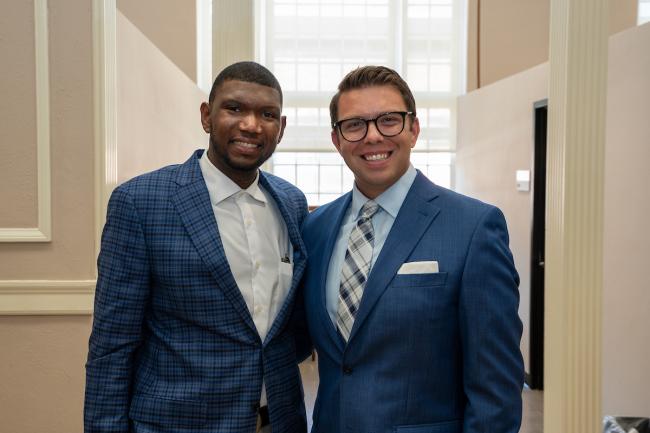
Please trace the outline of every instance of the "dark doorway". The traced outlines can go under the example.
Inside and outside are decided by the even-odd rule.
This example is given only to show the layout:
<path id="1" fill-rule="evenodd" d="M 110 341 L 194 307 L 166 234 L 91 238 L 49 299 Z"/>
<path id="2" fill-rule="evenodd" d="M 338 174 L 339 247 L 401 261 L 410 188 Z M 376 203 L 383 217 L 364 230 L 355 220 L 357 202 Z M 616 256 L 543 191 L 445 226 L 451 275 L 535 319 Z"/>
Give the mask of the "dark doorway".
<path id="1" fill-rule="evenodd" d="M 530 371 L 526 373 L 526 381 L 532 389 L 543 389 L 544 375 L 544 281 L 545 255 L 546 168 L 547 136 L 547 110 L 548 106 L 547 99 L 534 103 L 534 157 L 532 182 L 533 180 L 533 207 L 530 274 L 530 328 L 529 367 Z"/>

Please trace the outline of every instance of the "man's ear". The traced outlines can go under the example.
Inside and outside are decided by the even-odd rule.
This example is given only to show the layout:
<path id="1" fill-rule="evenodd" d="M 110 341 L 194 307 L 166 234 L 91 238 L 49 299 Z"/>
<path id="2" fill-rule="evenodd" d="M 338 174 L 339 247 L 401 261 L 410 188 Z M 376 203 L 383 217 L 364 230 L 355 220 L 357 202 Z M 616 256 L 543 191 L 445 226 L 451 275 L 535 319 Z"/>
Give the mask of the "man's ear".
<path id="1" fill-rule="evenodd" d="M 210 119 L 211 109 L 210 105 L 206 102 L 203 102 L 200 107 L 201 121 L 201 123 L 203 128 L 206 133 L 210 133 L 211 131 L 211 121 Z"/>
<path id="2" fill-rule="evenodd" d="M 411 123 L 411 129 L 412 139 L 411 148 L 413 148 L 416 144 L 420 131 L 419 119 L 413 115 Z"/>
<path id="3" fill-rule="evenodd" d="M 340 154 L 340 144 L 338 134 L 336 129 L 332 129 L 331 134 L 331 140 L 334 145 L 339 152 Z"/>
<path id="4" fill-rule="evenodd" d="M 283 136 L 285 128 L 286 128 L 286 116 L 282 115 L 281 118 L 281 126 L 277 143 L 281 143 L 280 142 Z"/>

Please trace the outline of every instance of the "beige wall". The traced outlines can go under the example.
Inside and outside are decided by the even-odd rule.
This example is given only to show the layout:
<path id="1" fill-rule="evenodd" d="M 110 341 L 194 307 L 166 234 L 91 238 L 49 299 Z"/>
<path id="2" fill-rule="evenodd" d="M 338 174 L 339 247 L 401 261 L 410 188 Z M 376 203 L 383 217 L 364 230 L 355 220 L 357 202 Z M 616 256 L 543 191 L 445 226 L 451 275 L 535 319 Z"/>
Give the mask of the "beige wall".
<path id="1" fill-rule="evenodd" d="M 548 60 L 550 0 L 468 0 L 468 90 L 474 90 L 532 67 Z M 638 0 L 610 0 L 610 35 L 636 25 L 636 17 Z"/>
<path id="2" fill-rule="evenodd" d="M 12 295 L 24 291 L 34 292 L 35 285 L 46 291 L 93 280 L 95 271 L 93 81 L 93 44 L 91 2 L 87 0 L 49 1 L 47 5 L 49 31 L 46 35 L 49 54 L 49 85 L 50 145 L 52 242 L 22 243 L 0 243 L 0 307 L 4 310 Z M 84 362 L 90 323 L 90 316 L 28 316 L 14 317 L 2 316 L 0 320 L 0 430 L 13 433 L 81 433 Z M 11 220 L 0 220 L 0 224 L 33 225 L 36 203 L 33 199 L 36 178 L 43 173 L 36 165 L 34 41 L 34 1 L 22 0 L 0 3 L 0 51 L 3 66 L 0 141 L 0 207 L 12 210 Z"/>
<path id="3" fill-rule="evenodd" d="M 207 101 L 207 96 L 138 29 L 118 11 L 117 18 L 117 129 L 118 184 L 137 175 L 166 165 L 184 162 L 196 148 L 207 148 L 208 138 L 201 126 L 199 108 L 202 101 Z"/>
<path id="4" fill-rule="evenodd" d="M 117 0 L 117 8 L 137 27 L 173 62 L 192 80 L 196 83 L 197 75 L 197 47 L 196 36 L 197 32 L 196 13 L 196 0 Z"/>
<path id="5" fill-rule="evenodd" d="M 605 157 L 605 194 L 603 278 L 604 289 L 603 306 L 603 410 L 607 414 L 650 417 L 650 327 L 647 320 L 650 307 L 650 280 L 647 269 L 650 258 L 650 235 L 647 224 L 650 213 L 650 171 L 647 166 L 650 161 L 650 79 L 650 55 L 648 49 L 650 45 L 650 24 L 615 35 L 610 40 L 606 142 Z"/>
<path id="6" fill-rule="evenodd" d="M 0 280 L 73 280 L 94 278 L 94 179 L 93 90 L 91 8 L 89 2 L 84 0 L 68 0 L 63 2 L 49 2 L 49 70 L 51 155 L 52 221 L 52 242 L 32 244 L 18 243 L 0 243 Z M 19 85 L 27 88 L 24 99 L 12 91 L 8 94 L 16 98 L 15 103 L 23 112 L 27 125 L 20 118 L 15 122 L 2 122 L 2 153 L 8 150 L 10 159 L 33 178 L 25 180 L 32 191 L 37 169 L 34 157 L 36 146 L 34 131 L 35 126 L 33 102 L 24 100 L 34 95 L 34 63 L 26 60 L 23 65 L 11 65 L 12 75 L 24 75 L 31 83 L 18 79 Z M 13 3 L 4 3 L 0 7 L 0 14 L 9 23 L 24 24 L 25 12 Z M 3 40 L 2 53 L 33 44 L 33 34 L 25 33 L 16 41 Z M 15 202 L 22 202 L 9 191 L 0 186 L 0 203 L 12 209 Z M 25 221 L 20 220 L 20 215 L 13 216 L 14 223 L 22 225 L 32 223 L 35 204 L 31 201 L 32 208 L 25 211 Z M 0 171 L 0 185 L 15 184 L 14 171 Z M 33 13 L 33 2 L 21 1 L 28 4 Z M 14 143 L 20 143 L 19 149 Z"/>
<path id="7" fill-rule="evenodd" d="M 548 97 L 548 68 L 546 63 L 463 96 L 458 99 L 458 136 L 456 160 L 456 191 L 487 201 L 496 205 L 503 211 L 507 221 L 510 235 L 510 245 L 520 277 L 520 304 L 519 313 L 525 326 L 521 346 L 527 370 L 529 357 L 530 289 L 530 256 L 532 205 L 532 193 L 516 191 L 515 170 L 532 170 L 533 130 L 533 103 Z"/>
<path id="8" fill-rule="evenodd" d="M 15 433 L 81 433 L 86 352 L 91 321 L 86 304 L 95 275 L 95 209 L 93 65 L 92 3 L 85 0 L 49 1 L 49 100 L 51 143 L 52 241 L 35 243 L 0 243 L 0 310 L 5 312 L 32 311 L 33 304 L 47 307 L 51 300 L 72 306 L 82 315 L 38 315 L 0 316 L 0 381 L 2 388 L 0 395 L 0 430 Z M 193 149 L 205 145 L 205 135 L 200 127 L 199 104 L 205 97 L 191 81 L 119 13 L 118 38 L 123 47 L 119 53 L 121 91 L 122 119 L 127 115 L 135 126 L 129 139 L 122 135 L 121 174 L 126 177 L 160 165 L 185 160 Z M 2 161 L 8 159 L 9 168 L 0 170 L 0 185 L 27 184 L 34 191 L 39 171 L 36 164 L 34 49 L 34 3 L 29 0 L 0 6 L 1 25 L 0 54 L 11 60 L 7 75 L 12 81 L 2 79 L 2 89 L 13 99 L 0 108 L 11 122 L 2 122 Z M 16 226 L 34 225 L 36 200 L 18 202 L 14 188 L 0 188 L 0 202 L 9 204 Z M 143 159 L 143 164 L 132 164 L 132 158 Z M 0 222 L 9 225 L 8 217 Z"/>
<path id="9" fill-rule="evenodd" d="M 650 43 L 650 24 L 617 34 L 610 39 L 604 203 L 605 208 L 603 273 L 603 414 L 645 416 L 650 412 L 650 372 L 647 367 L 650 356 L 650 330 L 646 320 L 650 297 L 646 267 L 650 259 L 650 235 L 647 230 L 647 216 L 650 212 L 650 177 L 647 167 L 650 156 L 650 125 L 647 121 L 650 116 L 650 81 L 650 59 L 646 51 Z M 527 283 L 529 279 L 528 257 L 531 219 L 530 194 L 514 191 L 514 169 L 532 168 L 533 133 L 532 102 L 545 97 L 548 84 L 547 63 L 541 65 L 473 92 L 459 99 L 459 131 L 456 186 L 459 191 L 499 205 L 504 209 L 511 233 L 511 244 L 522 280 L 522 305 L 529 297 Z"/>
<path id="10" fill-rule="evenodd" d="M 0 395 L 0 431 L 10 433 L 83 433 L 84 368 L 91 320 L 90 316 L 19 316 L 17 317 L 0 317 L 0 343 L 2 347 L 0 358 L 0 381 L 2 388 Z"/>
<path id="11" fill-rule="evenodd" d="M 36 150 L 36 103 L 35 80 L 36 71 L 34 6 L 32 1 L 20 1 L 13 4 L 11 13 L 0 13 L 0 57 L 2 61 L 2 76 L 0 83 L 0 118 L 4 124 L 0 131 L 0 198 L 3 202 L 0 206 L 0 227 L 6 228 L 25 227 L 36 227 L 38 223 L 37 213 Z M 0 10 L 10 8 L 5 4 Z"/>

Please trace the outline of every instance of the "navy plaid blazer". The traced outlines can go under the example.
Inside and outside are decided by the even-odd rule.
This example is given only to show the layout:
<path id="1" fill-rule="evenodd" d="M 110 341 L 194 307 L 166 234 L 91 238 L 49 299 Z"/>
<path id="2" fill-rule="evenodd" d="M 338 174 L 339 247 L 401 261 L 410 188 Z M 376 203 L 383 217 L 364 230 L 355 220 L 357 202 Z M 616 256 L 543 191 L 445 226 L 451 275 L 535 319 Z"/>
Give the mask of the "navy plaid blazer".
<path id="1" fill-rule="evenodd" d="M 110 199 L 99 257 L 93 328 L 90 338 L 86 375 L 84 423 L 86 433 L 125 432 L 254 433 L 263 379 L 266 385 L 270 420 L 274 431 L 286 433 L 307 431 L 301 381 L 297 361 L 306 356 L 309 348 L 301 313 L 302 301 L 296 302 L 298 284 L 306 265 L 306 255 L 299 231 L 307 210 L 306 198 L 296 187 L 268 173 L 260 173 L 260 182 L 275 200 L 286 223 L 294 251 L 294 274 L 291 289 L 265 340 L 261 341 L 244 300 L 236 284 L 225 255 L 207 189 L 198 161 L 203 151 L 199 149 L 185 164 L 170 166 L 135 178 L 116 188 Z"/>

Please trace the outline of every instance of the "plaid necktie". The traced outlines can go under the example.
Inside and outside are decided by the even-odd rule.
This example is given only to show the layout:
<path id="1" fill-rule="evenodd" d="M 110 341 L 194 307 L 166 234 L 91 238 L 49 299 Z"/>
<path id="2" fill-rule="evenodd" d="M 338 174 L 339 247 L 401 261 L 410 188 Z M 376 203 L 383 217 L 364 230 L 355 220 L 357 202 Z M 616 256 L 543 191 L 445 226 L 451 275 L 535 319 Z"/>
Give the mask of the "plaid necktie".
<path id="1" fill-rule="evenodd" d="M 378 211 L 379 207 L 376 202 L 369 200 L 361 207 L 360 215 L 351 232 L 342 270 L 338 307 L 337 322 L 338 329 L 346 341 L 348 340 L 360 302 L 370 269 L 374 242 L 374 231 L 371 219 L 374 214 Z"/>

